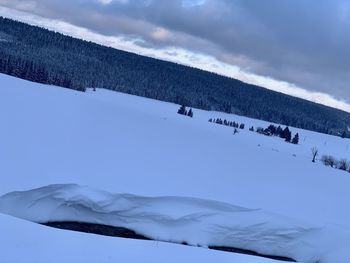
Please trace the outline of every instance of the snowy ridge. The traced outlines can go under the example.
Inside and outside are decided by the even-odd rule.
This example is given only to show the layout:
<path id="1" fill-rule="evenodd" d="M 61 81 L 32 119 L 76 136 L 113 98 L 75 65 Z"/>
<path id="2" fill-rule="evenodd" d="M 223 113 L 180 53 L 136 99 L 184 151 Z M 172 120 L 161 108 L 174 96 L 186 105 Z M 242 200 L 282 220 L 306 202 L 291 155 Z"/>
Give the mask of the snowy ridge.
<path id="1" fill-rule="evenodd" d="M 125 227 L 145 236 L 157 240 L 178 243 L 186 242 L 191 245 L 204 247 L 213 246 L 219 246 L 232 247 L 251 250 L 262 254 L 288 257 L 305 262 L 322 262 L 327 263 L 346 262 L 344 255 L 345 250 L 350 244 L 350 232 L 336 227 L 321 228 L 289 218 L 266 212 L 259 209 L 249 209 L 224 203 L 194 198 L 176 197 L 160 197 L 154 198 L 123 194 L 115 194 L 71 184 L 69 185 L 52 185 L 28 191 L 8 193 L 0 198 L 0 212 L 39 223 L 72 221 L 93 223 L 119 227 Z M 338 251 L 344 249 L 343 254 Z"/>

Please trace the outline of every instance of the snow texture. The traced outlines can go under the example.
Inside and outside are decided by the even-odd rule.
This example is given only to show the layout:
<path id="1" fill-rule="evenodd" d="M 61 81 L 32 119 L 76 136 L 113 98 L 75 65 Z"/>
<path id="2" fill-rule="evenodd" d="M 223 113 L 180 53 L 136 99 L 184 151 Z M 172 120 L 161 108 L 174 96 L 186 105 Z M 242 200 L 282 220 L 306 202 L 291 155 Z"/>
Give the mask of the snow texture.
<path id="1" fill-rule="evenodd" d="M 246 130 L 251 126 L 267 127 L 269 123 L 240 116 L 194 109 L 194 119 L 177 115 L 178 105 L 138 97 L 105 90 L 90 91 L 84 93 L 25 81 L 0 74 L 0 195 L 17 190 L 26 190 L 54 184 L 75 184 L 101 189 L 113 193 L 131 193 L 141 196 L 184 196 L 215 200 L 240 206 L 261 209 L 252 211 L 270 211 L 305 223 L 293 223 L 292 228 L 296 225 L 319 230 L 313 237 L 320 235 L 313 247 L 323 242 L 325 248 L 319 256 L 325 260 L 330 257 L 332 263 L 341 262 L 349 258 L 345 253 L 348 247 L 347 234 L 350 228 L 349 191 L 350 177 L 348 173 L 323 166 L 319 161 L 311 163 L 311 147 L 318 147 L 320 155 L 329 154 L 339 159 L 344 158 L 350 159 L 349 150 L 350 140 L 303 130 L 291 128 L 292 133 L 300 133 L 300 145 L 289 144 L 278 138 L 263 136 Z M 247 124 L 245 129 L 234 135 L 232 128 L 208 123 L 209 118 L 220 118 Z M 21 233 L 16 233 L 17 239 L 21 240 Z M 4 248 L 4 238 L 0 244 Z"/>
<path id="2" fill-rule="evenodd" d="M 249 209 L 214 201 L 193 198 L 175 197 L 164 197 L 150 198 L 124 194 L 114 194 L 76 185 L 53 185 L 23 192 L 14 192 L 7 194 L 0 198 L 0 212 L 39 223 L 56 222 L 83 222 L 128 228 L 154 240 L 178 243 L 185 242 L 190 245 L 203 247 L 214 246 L 231 247 L 255 251 L 261 254 L 288 257 L 305 262 L 347 262 L 341 259 L 347 256 L 345 248 L 350 247 L 350 232 L 334 226 L 326 228 L 317 228 L 309 224 L 256 209 Z"/>
<path id="3" fill-rule="evenodd" d="M 144 241 L 114 238 L 87 234 L 50 228 L 1 214 L 0 215 L 0 228 L 1 232 L 0 239 L 1 253 L 0 262 L 5 263 L 75 263 L 79 262 L 90 263 L 109 263 L 113 262 L 132 263 L 165 263 L 193 262 L 210 263 L 214 262 L 227 263 L 279 263 L 272 260 L 248 256 L 190 247 L 181 245 L 177 245 L 160 242 Z"/>

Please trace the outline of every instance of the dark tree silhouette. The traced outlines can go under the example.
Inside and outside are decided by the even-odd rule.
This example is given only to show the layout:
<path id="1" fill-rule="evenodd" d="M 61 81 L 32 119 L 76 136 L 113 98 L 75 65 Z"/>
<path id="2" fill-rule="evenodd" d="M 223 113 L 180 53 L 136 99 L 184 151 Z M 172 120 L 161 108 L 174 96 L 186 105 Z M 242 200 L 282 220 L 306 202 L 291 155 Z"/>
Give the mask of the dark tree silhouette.
<path id="1" fill-rule="evenodd" d="M 316 159 L 318 155 L 318 149 L 315 147 L 314 146 L 311 150 L 312 154 L 312 162 L 314 162 L 315 164 L 316 160 Z"/>
<path id="2" fill-rule="evenodd" d="M 299 142 L 299 135 L 300 134 L 296 133 L 292 140 L 293 145 L 294 144 L 298 144 Z"/>
<path id="3" fill-rule="evenodd" d="M 286 142 L 290 142 L 291 141 L 291 137 L 292 135 L 289 129 L 289 127 L 286 127 L 283 131 L 280 137 L 284 139 L 285 139 Z"/>
<path id="4" fill-rule="evenodd" d="M 183 115 L 187 115 L 187 111 L 185 106 L 184 105 L 180 106 L 180 107 L 177 112 L 179 114 Z"/>
<path id="5" fill-rule="evenodd" d="M 191 117 L 192 119 L 193 115 L 193 112 L 192 107 L 188 112 L 187 116 Z"/>

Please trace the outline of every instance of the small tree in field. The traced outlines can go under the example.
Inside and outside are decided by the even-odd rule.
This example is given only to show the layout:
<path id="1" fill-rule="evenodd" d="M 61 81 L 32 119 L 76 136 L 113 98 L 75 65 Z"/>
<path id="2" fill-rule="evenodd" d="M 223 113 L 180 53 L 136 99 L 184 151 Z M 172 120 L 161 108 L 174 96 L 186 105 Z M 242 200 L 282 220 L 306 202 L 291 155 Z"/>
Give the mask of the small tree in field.
<path id="1" fill-rule="evenodd" d="M 187 116 L 191 117 L 192 119 L 193 115 L 193 112 L 192 107 L 188 112 Z"/>
<path id="2" fill-rule="evenodd" d="M 293 137 L 292 142 L 294 144 L 298 144 L 299 142 L 299 134 L 298 133 Z"/>
<path id="3" fill-rule="evenodd" d="M 311 149 L 312 153 L 312 162 L 314 162 L 315 164 L 316 160 L 316 159 L 318 155 L 318 149 L 315 147 L 314 147 Z"/>
<path id="4" fill-rule="evenodd" d="M 289 127 L 286 127 L 282 132 L 280 135 L 281 138 L 285 139 L 286 142 L 291 142 L 292 137 L 291 139 L 291 137 L 292 135 L 289 129 Z"/>
<path id="5" fill-rule="evenodd" d="M 177 113 L 183 115 L 187 115 L 187 111 L 185 106 L 183 104 L 179 109 Z"/>

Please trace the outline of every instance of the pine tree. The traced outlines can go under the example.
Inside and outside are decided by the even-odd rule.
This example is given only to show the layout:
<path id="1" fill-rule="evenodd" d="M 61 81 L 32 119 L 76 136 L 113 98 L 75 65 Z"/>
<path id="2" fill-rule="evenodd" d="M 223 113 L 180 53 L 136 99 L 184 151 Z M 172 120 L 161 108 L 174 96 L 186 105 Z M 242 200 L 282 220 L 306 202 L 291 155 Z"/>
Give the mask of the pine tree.
<path id="1" fill-rule="evenodd" d="M 286 142 L 290 142 L 291 141 L 291 137 L 292 135 L 288 127 L 286 127 L 283 131 L 281 135 L 281 138 L 285 139 Z"/>
<path id="2" fill-rule="evenodd" d="M 299 142 L 299 134 L 298 133 L 293 137 L 292 142 L 294 144 L 298 144 Z"/>
<path id="3" fill-rule="evenodd" d="M 192 108 L 188 111 L 187 117 L 188 116 L 192 118 L 193 117 L 193 113 Z"/>
<path id="4" fill-rule="evenodd" d="M 281 135 L 283 131 L 284 130 L 280 127 L 282 126 L 278 126 L 276 132 L 276 136 L 282 137 L 281 136 Z"/>
<path id="5" fill-rule="evenodd" d="M 187 111 L 185 106 L 183 105 L 182 104 L 177 113 L 183 115 L 187 115 Z"/>

